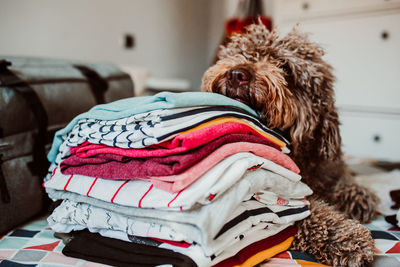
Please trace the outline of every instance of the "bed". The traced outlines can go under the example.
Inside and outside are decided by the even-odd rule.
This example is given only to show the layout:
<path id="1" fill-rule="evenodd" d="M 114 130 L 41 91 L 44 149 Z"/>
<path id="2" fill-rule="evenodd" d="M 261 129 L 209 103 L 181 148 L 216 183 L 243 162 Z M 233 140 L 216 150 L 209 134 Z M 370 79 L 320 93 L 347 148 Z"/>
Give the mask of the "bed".
<path id="1" fill-rule="evenodd" d="M 62 267 L 71 266 L 81 266 L 90 267 L 107 265 L 91 262 L 65 256 L 61 253 L 64 245 L 61 239 L 54 237 L 54 232 L 47 226 L 46 216 L 42 216 L 26 224 L 11 231 L 7 234 L 0 237 L 0 267 L 17 266 L 39 266 L 43 267 L 58 266 Z M 384 215 L 381 215 L 370 223 L 365 225 L 371 230 L 371 233 L 376 243 L 376 255 L 372 266 L 377 267 L 381 267 L 400 266 L 400 228 L 394 226 L 386 221 Z M 359 172 L 357 179 L 375 190 L 381 198 L 380 211 L 384 214 L 394 214 L 398 211 L 390 209 L 392 203 L 388 191 L 400 188 L 400 170 L 384 171 L 362 162 L 353 165 L 355 171 Z M 284 266 L 325 266 L 317 262 L 312 256 L 302 252 L 289 250 L 279 254 L 259 265 L 263 267 Z"/>

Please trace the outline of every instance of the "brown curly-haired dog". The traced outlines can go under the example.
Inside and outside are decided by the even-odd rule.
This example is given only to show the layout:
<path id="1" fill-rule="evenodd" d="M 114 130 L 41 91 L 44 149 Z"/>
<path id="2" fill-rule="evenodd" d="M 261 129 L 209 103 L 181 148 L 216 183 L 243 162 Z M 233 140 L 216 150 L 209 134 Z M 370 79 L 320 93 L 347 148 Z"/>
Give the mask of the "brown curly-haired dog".
<path id="1" fill-rule="evenodd" d="M 374 243 L 369 230 L 359 223 L 369 221 L 375 214 L 378 198 L 365 188 L 355 183 L 351 173 L 346 166 L 342 158 L 338 116 L 334 103 L 334 97 L 332 67 L 323 60 L 324 50 L 318 45 L 308 40 L 306 35 L 299 33 L 296 29 L 280 39 L 276 31 L 269 32 L 263 25 L 253 24 L 248 27 L 243 34 L 233 36 L 229 43 L 219 49 L 217 63 L 209 68 L 203 76 L 202 91 L 219 93 L 243 102 L 258 112 L 263 120 L 269 127 L 281 130 L 291 141 L 291 156 L 300 168 L 304 182 L 311 187 L 314 193 L 311 199 L 311 216 L 298 224 L 299 231 L 291 248 L 308 252 L 324 263 L 337 266 L 359 266 L 371 261 L 373 257 Z"/>

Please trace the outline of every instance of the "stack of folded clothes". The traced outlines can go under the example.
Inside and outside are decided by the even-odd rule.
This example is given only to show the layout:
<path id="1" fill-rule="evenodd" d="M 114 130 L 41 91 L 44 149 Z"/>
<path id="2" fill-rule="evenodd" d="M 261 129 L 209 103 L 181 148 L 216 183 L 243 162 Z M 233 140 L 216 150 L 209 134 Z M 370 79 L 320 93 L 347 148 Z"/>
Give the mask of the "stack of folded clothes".
<path id="1" fill-rule="evenodd" d="M 96 106 L 89 111 L 78 116 L 65 128 L 57 132 L 48 156 L 52 164 L 43 184 L 52 200 L 63 200 L 48 218 L 49 226 L 58 233 L 71 233 L 72 237 L 62 252 L 67 255 L 117 266 L 152 266 L 166 264 L 177 266 L 252 266 L 289 248 L 296 231 L 294 223 L 309 215 L 308 202 L 303 198 L 313 192 L 300 181 L 299 169 L 287 155 L 287 140 L 261 123 L 255 111 L 242 103 L 218 94 L 196 92 L 186 93 L 174 93 L 164 92 L 153 96 L 131 98 Z"/>

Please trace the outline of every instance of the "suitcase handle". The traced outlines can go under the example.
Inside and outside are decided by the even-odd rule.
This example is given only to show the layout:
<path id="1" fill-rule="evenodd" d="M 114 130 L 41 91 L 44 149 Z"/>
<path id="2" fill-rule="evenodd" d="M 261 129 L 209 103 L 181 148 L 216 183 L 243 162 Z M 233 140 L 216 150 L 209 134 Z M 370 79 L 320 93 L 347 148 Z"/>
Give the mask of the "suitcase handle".
<path id="1" fill-rule="evenodd" d="M 74 65 L 74 67 L 80 71 L 87 79 L 89 84 L 89 86 L 95 98 L 97 104 L 104 104 L 105 102 L 105 92 L 106 92 L 108 88 L 108 84 L 107 80 L 103 79 L 97 72 L 90 68 L 86 66 L 82 65 Z"/>
<path id="2" fill-rule="evenodd" d="M 4 70 L 2 69 L 6 69 L 13 64 L 10 63 L 12 62 L 10 62 L 6 60 L 0 60 L 0 71 Z"/>

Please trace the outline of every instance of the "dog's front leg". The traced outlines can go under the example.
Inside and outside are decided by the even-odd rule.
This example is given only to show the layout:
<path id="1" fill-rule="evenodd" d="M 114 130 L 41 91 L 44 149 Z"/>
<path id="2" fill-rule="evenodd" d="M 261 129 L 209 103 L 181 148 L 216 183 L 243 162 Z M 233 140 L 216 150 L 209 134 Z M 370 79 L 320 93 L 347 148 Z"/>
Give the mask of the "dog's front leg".
<path id="1" fill-rule="evenodd" d="M 298 228 L 298 232 L 292 245 L 291 249 L 307 252 L 313 256 L 322 263 L 335 266 L 362 266 L 372 261 L 375 247 L 374 242 L 369 229 L 359 223 L 358 221 L 346 218 L 346 216 L 320 200 L 315 199 L 311 199 L 311 215 L 307 218 L 297 223 Z"/>
<path id="2" fill-rule="evenodd" d="M 350 218 L 359 220 L 362 223 L 367 223 L 376 216 L 377 210 L 377 206 L 379 202 L 379 198 L 371 191 L 365 187 L 356 183 L 353 177 L 347 177 L 347 179 L 341 179 L 337 184 L 333 196 L 333 203 L 339 211 L 341 211 L 347 215 Z"/>
<path id="3" fill-rule="evenodd" d="M 342 160 L 332 161 L 326 160 L 328 161 L 322 161 L 311 167 L 300 161 L 300 169 L 302 169 L 303 179 L 307 185 L 309 185 L 314 192 L 315 198 L 322 199 L 343 213 L 349 218 L 358 220 L 362 223 L 367 223 L 377 215 L 377 210 L 379 199 L 372 191 L 365 187 L 356 183 L 353 173 L 350 169 Z"/>

